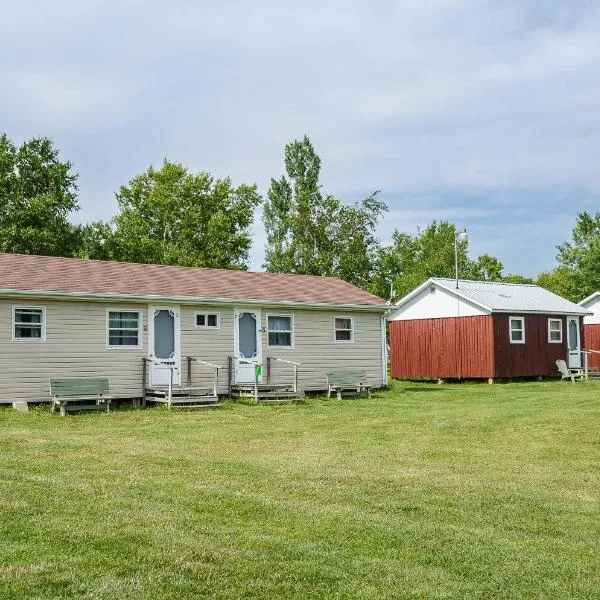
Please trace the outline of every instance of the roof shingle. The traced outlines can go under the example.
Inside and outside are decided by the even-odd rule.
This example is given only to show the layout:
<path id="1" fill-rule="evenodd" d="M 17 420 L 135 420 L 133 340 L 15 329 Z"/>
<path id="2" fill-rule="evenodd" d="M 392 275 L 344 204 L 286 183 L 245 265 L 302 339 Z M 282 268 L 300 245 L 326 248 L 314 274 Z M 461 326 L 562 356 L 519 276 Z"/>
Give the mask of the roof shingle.
<path id="1" fill-rule="evenodd" d="M 213 300 L 252 301 L 314 305 L 335 305 L 365 307 L 384 307 L 384 300 L 338 278 L 328 277 L 169 266 L 164 265 L 127 263 L 29 255 L 0 254 L 0 291 L 12 291 L 66 293 L 166 298 L 186 298 L 209 301 Z"/>

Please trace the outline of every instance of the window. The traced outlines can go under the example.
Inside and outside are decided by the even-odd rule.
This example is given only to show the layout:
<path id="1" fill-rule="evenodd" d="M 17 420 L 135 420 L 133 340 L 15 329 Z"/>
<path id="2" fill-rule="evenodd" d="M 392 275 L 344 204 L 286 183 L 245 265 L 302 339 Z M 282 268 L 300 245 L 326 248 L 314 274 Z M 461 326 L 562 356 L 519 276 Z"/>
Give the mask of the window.
<path id="1" fill-rule="evenodd" d="M 13 340 L 26 341 L 45 341 L 46 337 L 46 330 L 45 307 L 23 307 L 15 306 L 13 309 Z"/>
<path id="2" fill-rule="evenodd" d="M 562 319 L 548 319 L 548 343 L 562 343 Z"/>
<path id="3" fill-rule="evenodd" d="M 195 326 L 198 328 L 220 328 L 219 321 L 220 321 L 218 313 L 195 313 Z"/>
<path id="4" fill-rule="evenodd" d="M 525 344 L 525 321 L 524 317 L 514 317 L 510 316 L 509 319 L 510 339 L 510 343 L 517 344 Z"/>
<path id="5" fill-rule="evenodd" d="M 107 347 L 116 349 L 137 348 L 141 348 L 140 324 L 141 320 L 139 311 L 117 310 L 109 310 L 107 313 Z"/>
<path id="6" fill-rule="evenodd" d="M 294 323 L 292 315 L 267 315 L 268 347 L 293 347 L 293 325 Z"/>
<path id="7" fill-rule="evenodd" d="M 334 327 L 334 342 L 353 342 L 353 319 L 349 317 L 336 317 Z"/>

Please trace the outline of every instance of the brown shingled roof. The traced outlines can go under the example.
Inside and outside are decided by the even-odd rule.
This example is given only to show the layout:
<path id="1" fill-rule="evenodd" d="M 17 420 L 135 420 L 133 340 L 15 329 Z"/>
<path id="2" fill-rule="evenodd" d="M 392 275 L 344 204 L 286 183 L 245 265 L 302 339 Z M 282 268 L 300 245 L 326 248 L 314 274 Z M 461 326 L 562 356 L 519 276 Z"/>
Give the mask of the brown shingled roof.
<path id="1" fill-rule="evenodd" d="M 27 292 L 74 293 L 85 295 L 109 295 L 139 297 L 188 298 L 192 299 L 276 302 L 313 305 L 349 305 L 369 307 L 383 306 L 384 300 L 338 278 L 213 269 L 179 267 L 162 265 L 127 263 L 27 255 L 0 254 L 0 291 L 14 290 Z"/>

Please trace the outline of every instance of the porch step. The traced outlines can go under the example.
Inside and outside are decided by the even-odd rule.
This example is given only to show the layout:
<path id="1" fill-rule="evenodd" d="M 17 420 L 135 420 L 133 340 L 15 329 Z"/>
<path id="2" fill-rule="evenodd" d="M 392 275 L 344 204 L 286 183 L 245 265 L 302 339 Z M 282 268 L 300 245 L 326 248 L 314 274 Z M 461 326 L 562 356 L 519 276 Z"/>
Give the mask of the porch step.
<path id="1" fill-rule="evenodd" d="M 214 396 L 214 392 L 213 388 L 189 387 L 178 387 L 172 387 L 172 398 L 180 397 L 199 396 Z M 160 387 L 151 387 L 145 389 L 146 396 L 153 396 L 159 398 L 166 398 L 169 392 L 168 388 Z"/>
<path id="2" fill-rule="evenodd" d="M 173 396 L 171 402 L 170 408 L 204 408 L 221 406 L 218 397 L 211 395 L 204 395 L 200 396 L 190 396 L 180 397 Z M 147 395 L 145 399 L 147 403 L 151 402 L 168 405 L 168 397 L 152 396 Z"/>
<path id="3" fill-rule="evenodd" d="M 257 389 L 258 397 L 255 397 L 255 385 L 251 384 L 237 384 L 232 387 L 232 396 L 235 398 L 249 398 L 254 399 L 260 403 L 292 402 L 302 397 L 302 392 L 293 391 L 293 386 L 281 384 L 259 384 Z"/>

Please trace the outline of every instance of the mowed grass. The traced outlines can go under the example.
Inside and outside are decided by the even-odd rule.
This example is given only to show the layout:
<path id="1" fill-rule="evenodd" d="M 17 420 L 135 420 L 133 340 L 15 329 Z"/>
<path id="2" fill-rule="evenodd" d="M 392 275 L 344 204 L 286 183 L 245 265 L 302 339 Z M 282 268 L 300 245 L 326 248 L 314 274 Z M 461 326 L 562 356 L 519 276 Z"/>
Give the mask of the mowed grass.
<path id="1" fill-rule="evenodd" d="M 42 409 L 23 414 L 0 409 L 0 598 L 4 599 L 323 598 L 598 598 L 600 594 L 600 384 L 544 382 L 540 383 L 437 385 L 395 382 L 391 390 L 367 399 L 328 400 L 314 397 L 294 406 L 252 406 L 233 404 L 208 412 L 154 410 L 72 415 L 63 419 Z"/>

